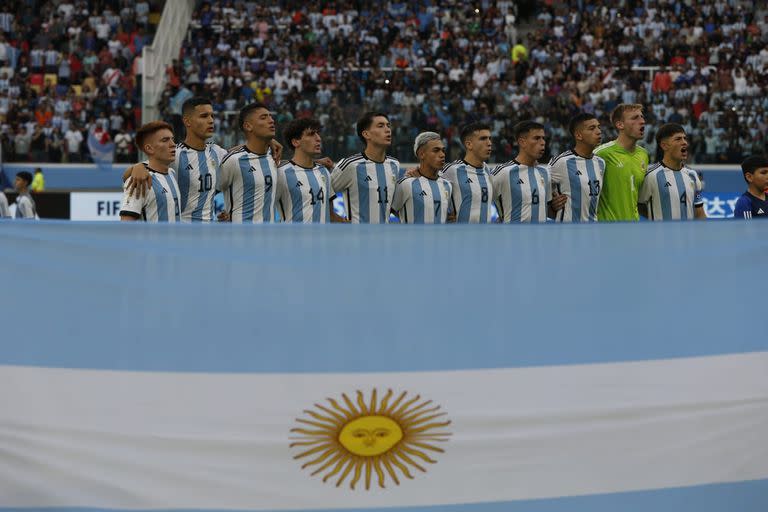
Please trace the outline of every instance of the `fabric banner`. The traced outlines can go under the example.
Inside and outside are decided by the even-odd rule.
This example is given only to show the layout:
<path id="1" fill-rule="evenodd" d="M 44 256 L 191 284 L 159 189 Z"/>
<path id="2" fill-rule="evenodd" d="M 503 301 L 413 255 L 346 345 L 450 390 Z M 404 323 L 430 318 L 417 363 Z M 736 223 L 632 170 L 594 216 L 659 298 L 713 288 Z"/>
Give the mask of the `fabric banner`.
<path id="1" fill-rule="evenodd" d="M 92 159 L 99 170 L 111 170 L 114 158 L 115 144 L 110 139 L 106 142 L 99 140 L 93 130 L 89 132 L 87 140 L 88 148 Z"/>
<path id="2" fill-rule="evenodd" d="M 1 223 L 0 281 L 11 293 L 0 299 L 8 320 L 0 340 L 0 510 L 90 511 L 95 510 L 212 511 L 351 510 L 524 512 L 609 511 L 765 511 L 768 503 L 768 338 L 749 326 L 763 293 L 755 284 L 767 247 L 762 222 L 725 222 L 572 226 L 317 226 L 155 225 L 77 222 Z M 709 292 L 734 297 L 720 303 L 699 300 Z M 701 254 L 703 244 L 722 248 Z"/>

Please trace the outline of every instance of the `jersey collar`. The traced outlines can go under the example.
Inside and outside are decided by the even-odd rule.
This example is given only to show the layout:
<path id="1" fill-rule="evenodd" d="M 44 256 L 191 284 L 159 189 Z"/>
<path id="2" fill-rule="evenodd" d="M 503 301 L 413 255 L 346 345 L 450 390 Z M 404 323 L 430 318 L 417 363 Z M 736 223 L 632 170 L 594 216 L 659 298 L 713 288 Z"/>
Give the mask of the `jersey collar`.
<path id="1" fill-rule="evenodd" d="M 594 150 L 591 156 L 587 157 L 584 156 L 579 154 L 575 149 L 575 147 L 570 149 L 573 155 L 582 158 L 586 160 L 590 160 L 593 159 L 594 155 Z"/>
<path id="2" fill-rule="evenodd" d="M 485 169 L 485 162 L 482 163 L 481 167 L 477 167 L 462 158 L 461 161 L 463 163 L 468 166 L 472 167 L 472 168 L 477 170 L 481 170 Z"/>
<path id="3" fill-rule="evenodd" d="M 370 158 L 365 154 L 365 151 L 361 151 L 361 153 L 362 157 L 366 160 L 374 163 L 381 164 L 385 163 L 387 159 L 389 156 L 385 154 L 384 160 L 382 161 L 377 161 Z"/>
<path id="4" fill-rule="evenodd" d="M 315 166 L 310 168 L 302 166 L 293 160 L 292 159 L 288 161 L 297 168 L 309 171 L 313 170 L 317 167 Z"/>
<path id="5" fill-rule="evenodd" d="M 143 164 L 147 170 L 147 171 L 159 174 L 166 175 L 168 174 L 168 171 L 164 172 L 159 171 L 154 169 L 150 167 L 148 163 L 143 163 Z"/>
<path id="6" fill-rule="evenodd" d="M 205 151 L 206 147 L 203 147 L 203 149 L 198 149 L 191 146 L 186 143 L 187 142 L 181 141 L 178 145 L 184 148 L 186 148 L 195 151 Z"/>

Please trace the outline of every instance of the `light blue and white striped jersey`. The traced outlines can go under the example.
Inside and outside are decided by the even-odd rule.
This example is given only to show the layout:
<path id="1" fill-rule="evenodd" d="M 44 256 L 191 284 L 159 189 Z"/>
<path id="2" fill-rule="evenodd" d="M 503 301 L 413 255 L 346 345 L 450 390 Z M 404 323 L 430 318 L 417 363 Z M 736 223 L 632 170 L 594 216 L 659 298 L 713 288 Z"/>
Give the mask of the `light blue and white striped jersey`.
<path id="1" fill-rule="evenodd" d="M 176 158 L 173 166 L 175 170 L 181 195 L 180 199 L 181 207 L 181 222 L 211 222 L 215 220 L 214 207 L 214 197 L 217 191 L 221 190 L 220 164 L 228 152 L 224 148 L 212 143 L 208 143 L 204 150 L 197 150 L 182 142 L 176 146 Z"/>
<path id="2" fill-rule="evenodd" d="M 667 220 L 689 220 L 695 218 L 694 207 L 703 206 L 703 200 L 701 196 L 702 185 L 697 172 L 684 166 L 681 170 L 677 171 L 667 168 L 661 162 L 649 167 L 638 197 L 638 203 L 647 205 L 649 219 L 658 221 Z"/>
<path id="3" fill-rule="evenodd" d="M 500 221 L 504 223 L 542 223 L 547 221 L 548 202 L 552 200 L 552 189 L 547 168 L 543 166 L 527 166 L 513 160 L 495 167 L 492 173 L 492 179 L 495 203 L 498 210 Z"/>
<path id="4" fill-rule="evenodd" d="M 553 189 L 567 196 L 567 201 L 565 207 L 557 213 L 555 221 L 560 222 L 597 222 L 597 210 L 605 169 L 605 162 L 601 157 L 594 155 L 590 158 L 581 157 L 570 149 L 553 158 L 549 165 L 549 171 Z"/>
<path id="5" fill-rule="evenodd" d="M 19 194 L 16 199 L 16 206 L 15 219 L 36 219 L 37 217 L 35 202 L 28 193 L 23 194 Z"/>
<path id="6" fill-rule="evenodd" d="M 224 193 L 225 209 L 229 214 L 232 223 L 263 223 L 274 222 L 274 209 L 276 193 L 276 184 L 277 168 L 270 150 L 264 154 L 258 154 L 251 151 L 244 145 L 232 150 L 224 159 L 221 165 L 221 185 Z"/>
<path id="7" fill-rule="evenodd" d="M 452 184 L 440 176 L 435 181 L 419 175 L 419 177 L 405 177 L 398 181 L 391 208 L 397 212 L 401 222 L 412 224 L 446 224 L 448 214 L 453 211 L 452 206 Z"/>
<path id="8" fill-rule="evenodd" d="M 489 170 L 485 163 L 481 168 L 475 167 L 463 160 L 457 160 L 445 166 L 440 175 L 452 184 L 452 195 L 453 209 L 456 213 L 456 223 L 490 223 L 492 217 L 493 187 Z"/>
<path id="9" fill-rule="evenodd" d="M 148 222 L 180 222 L 180 193 L 173 168 L 166 174 L 147 168 L 152 177 L 152 187 L 143 197 L 129 196 L 128 187 L 132 178 L 125 181 L 123 185 L 124 192 L 121 205 L 120 215 L 133 217 Z"/>
<path id="10" fill-rule="evenodd" d="M 398 179 L 401 173 L 399 161 L 391 157 L 387 156 L 383 162 L 376 162 L 366 157 L 363 152 L 344 159 L 336 165 L 331 174 L 332 186 L 335 191 L 342 193 L 347 211 L 347 218 L 353 223 L 388 223 L 391 204 Z"/>
<path id="11" fill-rule="evenodd" d="M 335 194 L 334 190 L 331 184 L 330 172 L 322 165 L 316 165 L 312 168 L 303 167 L 293 161 L 289 161 L 278 167 L 277 176 L 277 207 L 281 217 L 285 222 L 306 223 L 330 223 L 331 201 Z"/>
<path id="12" fill-rule="evenodd" d="M 7 198 L 4 193 L 0 190 L 0 218 L 10 218 L 10 211 L 9 204 Z"/>

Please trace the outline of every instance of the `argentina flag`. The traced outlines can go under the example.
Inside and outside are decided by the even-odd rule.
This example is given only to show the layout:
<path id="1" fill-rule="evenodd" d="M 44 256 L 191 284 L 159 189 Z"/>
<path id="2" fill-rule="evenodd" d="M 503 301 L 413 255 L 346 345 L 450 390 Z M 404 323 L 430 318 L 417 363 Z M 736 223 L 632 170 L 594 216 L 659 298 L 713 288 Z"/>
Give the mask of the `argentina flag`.
<path id="1" fill-rule="evenodd" d="M 759 286 L 746 286 L 762 268 L 767 244 L 760 223 L 499 226 L 233 225 L 130 225 L 42 222 L 33 226 L 5 223 L 0 278 L 13 295 L 4 295 L 3 310 L 8 318 L 0 338 L 0 510 L 72 512 L 99 511 L 325 511 L 466 512 L 765 511 L 768 507 L 768 337 L 748 326 L 763 298 Z M 739 265 L 724 263 L 738 247 Z"/>
<path id="2" fill-rule="evenodd" d="M 114 158 L 115 144 L 110 139 L 106 142 L 101 141 L 96 135 L 93 130 L 90 130 L 88 136 L 87 141 L 89 152 L 93 161 L 100 170 L 111 170 Z"/>

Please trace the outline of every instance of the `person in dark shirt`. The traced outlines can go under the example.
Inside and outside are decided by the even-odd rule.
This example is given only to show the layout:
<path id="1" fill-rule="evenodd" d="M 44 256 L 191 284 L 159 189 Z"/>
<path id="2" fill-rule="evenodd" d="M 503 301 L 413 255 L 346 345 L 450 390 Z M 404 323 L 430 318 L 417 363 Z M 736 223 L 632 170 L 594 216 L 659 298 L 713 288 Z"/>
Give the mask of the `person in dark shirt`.
<path id="1" fill-rule="evenodd" d="M 748 189 L 738 200 L 735 207 L 734 214 L 735 218 L 751 219 L 757 217 L 763 217 L 768 218 L 768 203 L 765 192 L 768 187 L 768 157 L 762 156 L 749 156 L 742 164 L 742 169 L 745 181 L 748 183 Z"/>

